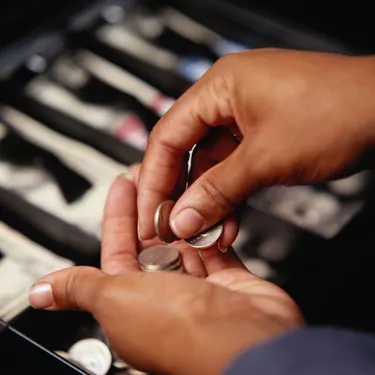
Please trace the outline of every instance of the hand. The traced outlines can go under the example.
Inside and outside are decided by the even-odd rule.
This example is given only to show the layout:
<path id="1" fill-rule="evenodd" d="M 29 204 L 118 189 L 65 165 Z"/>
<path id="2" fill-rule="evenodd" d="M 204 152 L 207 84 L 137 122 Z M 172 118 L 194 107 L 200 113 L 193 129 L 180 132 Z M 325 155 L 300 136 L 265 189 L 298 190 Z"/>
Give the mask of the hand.
<path id="1" fill-rule="evenodd" d="M 187 274 L 169 272 L 145 273 L 139 270 L 137 259 L 137 246 L 143 248 L 159 242 L 154 240 L 137 244 L 136 188 L 133 183 L 120 176 L 111 188 L 106 205 L 103 228 L 102 259 L 102 271 L 87 267 L 74 267 L 48 275 L 37 282 L 30 291 L 30 302 L 32 306 L 49 310 L 82 309 L 93 314 L 110 340 L 111 345 L 121 358 L 136 368 L 154 373 L 186 375 L 204 374 L 209 375 L 218 375 L 241 350 L 303 325 L 303 320 L 297 307 L 287 294 L 273 284 L 262 280 L 248 272 L 232 250 L 222 253 L 213 248 L 202 252 L 202 256 L 182 242 L 174 244 L 182 254 L 184 267 Z"/>
<path id="2" fill-rule="evenodd" d="M 171 214 L 171 227 L 178 238 L 187 238 L 213 225 L 224 218 L 251 194 L 264 187 L 276 185 L 313 184 L 338 176 L 345 170 L 354 166 L 374 144 L 375 100 L 375 70 L 374 57 L 352 57 L 332 54 L 271 49 L 261 49 L 226 56 L 218 61 L 201 79 L 179 98 L 175 104 L 156 126 L 152 132 L 140 176 L 138 196 L 139 225 L 140 238 L 147 239 L 155 235 L 152 223 L 153 214 L 159 202 L 170 197 L 183 168 L 185 153 L 198 143 L 200 156 L 195 164 L 200 168 L 199 177 L 178 200 Z M 236 143 L 231 133 L 236 133 L 241 143 Z M 207 139 L 211 140 L 211 144 L 207 145 Z"/>

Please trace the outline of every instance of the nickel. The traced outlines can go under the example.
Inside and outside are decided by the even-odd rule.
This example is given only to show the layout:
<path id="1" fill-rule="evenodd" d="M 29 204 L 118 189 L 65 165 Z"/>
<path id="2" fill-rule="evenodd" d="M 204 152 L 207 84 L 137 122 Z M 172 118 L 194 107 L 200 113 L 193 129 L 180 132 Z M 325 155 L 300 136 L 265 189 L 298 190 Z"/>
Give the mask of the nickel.
<path id="1" fill-rule="evenodd" d="M 155 214 L 154 221 L 155 226 L 155 230 L 159 239 L 166 243 L 170 243 L 178 240 L 171 229 L 169 223 L 169 218 L 175 203 L 170 200 L 161 203 L 158 207 Z M 199 249 L 205 249 L 210 247 L 214 245 L 219 239 L 222 234 L 223 230 L 223 225 L 220 223 L 197 235 L 190 238 L 184 240 L 188 245 L 194 248 Z"/>
<path id="2" fill-rule="evenodd" d="M 160 240 L 166 243 L 176 242 L 177 238 L 174 234 L 169 225 L 169 219 L 170 215 L 175 203 L 169 199 L 169 201 L 165 201 L 160 204 L 157 209 L 155 215 L 154 220 L 154 224 L 156 233 Z"/>
<path id="3" fill-rule="evenodd" d="M 223 225 L 220 223 L 212 227 L 205 231 L 197 235 L 184 240 L 187 244 L 194 248 L 199 249 L 205 249 L 209 248 L 215 244 L 219 239 L 222 234 L 223 230 Z"/>

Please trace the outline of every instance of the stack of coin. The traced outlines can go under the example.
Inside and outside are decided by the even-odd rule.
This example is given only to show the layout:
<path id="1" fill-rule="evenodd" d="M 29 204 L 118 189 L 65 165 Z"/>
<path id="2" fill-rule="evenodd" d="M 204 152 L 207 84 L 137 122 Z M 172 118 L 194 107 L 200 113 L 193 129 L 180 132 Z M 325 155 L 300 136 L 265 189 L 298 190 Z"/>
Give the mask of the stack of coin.
<path id="1" fill-rule="evenodd" d="M 154 220 L 154 224 L 156 233 L 160 240 L 166 243 L 170 243 L 179 240 L 175 235 L 170 227 L 169 223 L 169 219 L 170 215 L 175 203 L 169 200 L 161 203 L 158 207 L 155 214 Z M 223 225 L 220 223 L 197 235 L 190 238 L 184 240 L 188 245 L 196 249 L 200 250 L 209 248 L 215 245 L 220 238 L 223 232 Z"/>
<path id="2" fill-rule="evenodd" d="M 183 268 L 181 262 L 181 258 L 178 249 L 168 245 L 156 245 L 158 246 L 153 246 L 141 251 L 138 257 L 139 264 L 141 269 L 146 272 L 173 271 L 182 272 Z"/>

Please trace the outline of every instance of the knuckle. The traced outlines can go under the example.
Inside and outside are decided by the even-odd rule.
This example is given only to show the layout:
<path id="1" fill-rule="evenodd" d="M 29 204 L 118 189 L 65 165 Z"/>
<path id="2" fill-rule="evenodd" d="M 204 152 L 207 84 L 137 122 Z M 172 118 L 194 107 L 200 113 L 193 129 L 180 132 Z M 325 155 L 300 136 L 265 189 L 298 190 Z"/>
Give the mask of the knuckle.
<path id="1" fill-rule="evenodd" d="M 64 295 L 66 296 L 67 302 L 70 305 L 74 306 L 78 306 L 77 300 L 76 295 L 77 297 L 77 292 L 79 289 L 79 277 L 81 270 L 79 267 L 73 267 L 70 271 L 65 284 L 64 287 Z"/>
<path id="2" fill-rule="evenodd" d="M 235 203 L 233 202 L 220 190 L 219 185 L 213 183 L 211 179 L 205 175 L 201 175 L 201 187 L 206 197 L 206 202 L 211 206 L 215 206 L 215 210 L 219 210 L 226 213 L 230 210 L 234 209 Z"/>
<path id="3" fill-rule="evenodd" d="M 229 78 L 233 77 L 236 73 L 238 69 L 235 68 L 241 63 L 242 57 L 242 53 L 232 53 L 225 55 L 220 58 L 215 62 L 210 70 L 209 78 L 210 78 L 212 82 L 217 84 L 220 89 L 224 82 L 229 82 Z"/>
<path id="4" fill-rule="evenodd" d="M 184 156 L 185 151 L 184 147 L 179 144 L 179 142 L 175 142 L 171 136 L 170 132 L 166 131 L 164 127 L 159 124 L 157 124 L 152 130 L 149 135 L 146 149 L 150 149 L 154 147 L 154 145 L 161 145 L 169 154 L 174 155 L 179 158 Z"/>
<path id="5" fill-rule="evenodd" d="M 168 145 L 169 133 L 164 130 L 164 126 L 160 123 L 157 123 L 153 128 L 150 133 L 148 138 L 148 142 L 147 146 L 149 147 L 156 144 L 162 144 L 163 146 Z"/>
<path id="6" fill-rule="evenodd" d="M 233 69 L 233 65 L 237 63 L 238 60 L 241 55 L 241 53 L 230 53 L 221 57 L 215 62 L 214 67 L 220 68 L 231 69 L 229 70 Z"/>
<path id="7" fill-rule="evenodd" d="M 217 60 L 207 74 L 197 84 L 201 89 L 197 93 L 196 105 L 190 108 L 191 113 L 191 117 L 199 117 L 199 120 L 207 124 L 218 124 L 223 120 L 228 119 L 233 117 L 232 109 L 233 93 L 235 90 L 235 84 L 237 80 L 237 71 L 236 67 L 239 63 L 239 56 L 235 56 L 235 54 L 228 54 Z"/>
<path id="8" fill-rule="evenodd" d="M 95 289 L 95 293 L 90 292 L 93 290 L 91 280 L 93 275 L 100 271 L 96 269 L 91 267 L 73 267 L 69 273 L 66 282 L 64 286 L 64 294 L 66 298 L 66 303 L 70 306 L 74 306 L 79 309 L 86 310 L 93 310 L 97 299 L 99 299 L 101 295 L 101 288 L 106 283 L 97 283 Z"/>
<path id="9" fill-rule="evenodd" d="M 152 145 L 158 142 L 159 138 L 160 138 L 159 133 L 160 135 L 160 130 L 159 132 L 160 126 L 157 124 L 156 124 L 151 131 L 148 137 L 147 144 L 147 148 Z"/>

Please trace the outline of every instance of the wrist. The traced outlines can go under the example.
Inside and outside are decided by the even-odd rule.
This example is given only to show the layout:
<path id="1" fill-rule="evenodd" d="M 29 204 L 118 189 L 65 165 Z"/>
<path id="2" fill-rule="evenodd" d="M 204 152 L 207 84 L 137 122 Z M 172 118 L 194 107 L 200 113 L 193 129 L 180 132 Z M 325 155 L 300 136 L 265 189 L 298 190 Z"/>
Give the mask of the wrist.
<path id="1" fill-rule="evenodd" d="M 293 324 L 289 327 L 269 322 L 265 326 L 251 323 L 228 321 L 210 325 L 198 333 L 195 338 L 194 343 L 189 351 L 185 353 L 187 356 L 179 363 L 179 367 L 173 373 L 181 375 L 189 375 L 201 373 L 207 375 L 221 375 L 236 359 L 243 352 L 275 338 L 287 332 L 295 330 L 303 325 L 301 322 Z"/>

